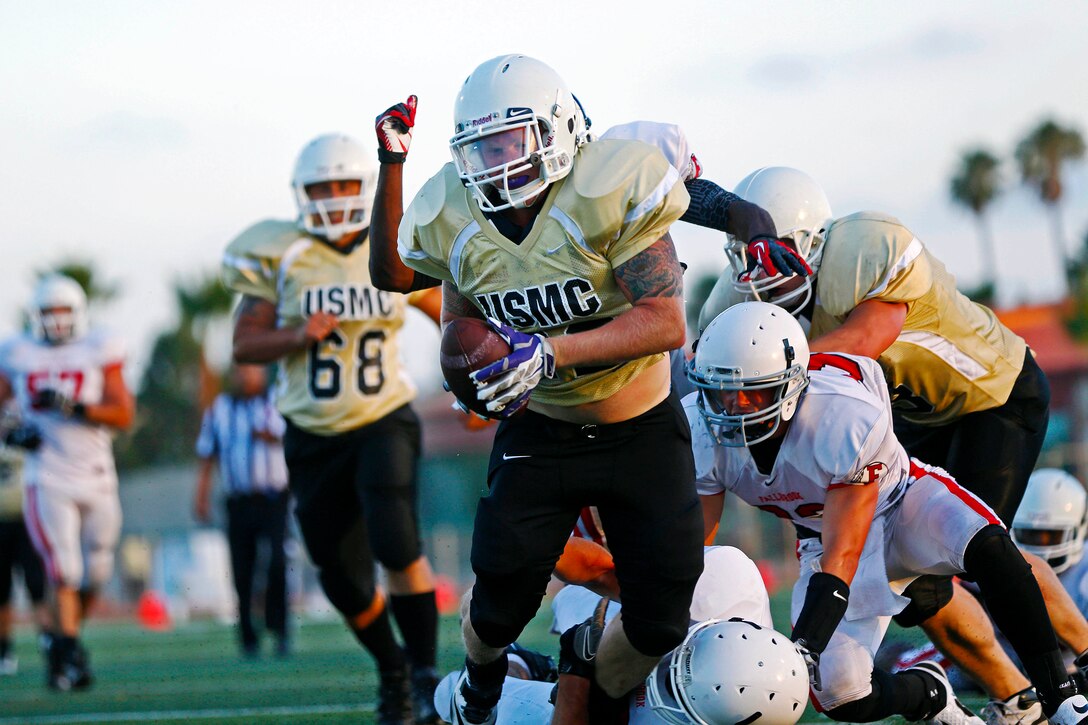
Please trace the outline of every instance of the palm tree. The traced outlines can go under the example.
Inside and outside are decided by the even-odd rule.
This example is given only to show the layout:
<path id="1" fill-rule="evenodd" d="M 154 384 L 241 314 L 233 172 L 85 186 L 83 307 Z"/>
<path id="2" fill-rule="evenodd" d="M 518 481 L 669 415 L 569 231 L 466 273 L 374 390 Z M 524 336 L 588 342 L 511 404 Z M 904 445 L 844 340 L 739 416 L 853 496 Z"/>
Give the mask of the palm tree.
<path id="1" fill-rule="evenodd" d="M 215 273 L 209 272 L 187 279 L 175 280 L 173 289 L 179 320 L 176 327 L 162 331 L 155 341 L 138 393 L 139 410 L 143 412 L 130 444 L 119 448 L 118 464 L 128 468 L 160 463 L 191 460 L 193 440 L 198 430 L 203 409 L 218 390 L 219 380 L 204 361 L 204 344 L 209 324 L 229 313 L 233 296 L 220 283 Z"/>
<path id="2" fill-rule="evenodd" d="M 1062 176 L 1062 166 L 1065 161 L 1079 159 L 1085 155 L 1085 142 L 1077 129 L 1062 127 L 1049 118 L 1031 131 L 1016 147 L 1015 156 L 1018 161 L 1023 181 L 1036 189 L 1041 199 L 1050 211 L 1052 240 L 1064 269 L 1068 266 L 1068 255 L 1066 251 L 1060 206 L 1063 191 Z"/>
<path id="3" fill-rule="evenodd" d="M 959 167 L 950 182 L 950 193 L 953 201 L 969 209 L 975 215 L 983 261 L 983 282 L 972 297 L 985 297 L 992 301 L 996 284 L 996 271 L 995 266 L 996 252 L 993 238 L 986 213 L 987 208 L 1000 192 L 1001 181 L 998 169 L 1001 162 L 986 149 L 974 149 L 961 154 Z"/>
<path id="4" fill-rule="evenodd" d="M 73 258 L 61 258 L 48 268 L 37 272 L 38 278 L 51 274 L 60 274 L 71 278 L 80 284 L 86 294 L 89 303 L 108 302 L 116 298 L 119 292 L 119 286 L 113 282 L 104 282 L 94 262 L 85 258 Z"/>

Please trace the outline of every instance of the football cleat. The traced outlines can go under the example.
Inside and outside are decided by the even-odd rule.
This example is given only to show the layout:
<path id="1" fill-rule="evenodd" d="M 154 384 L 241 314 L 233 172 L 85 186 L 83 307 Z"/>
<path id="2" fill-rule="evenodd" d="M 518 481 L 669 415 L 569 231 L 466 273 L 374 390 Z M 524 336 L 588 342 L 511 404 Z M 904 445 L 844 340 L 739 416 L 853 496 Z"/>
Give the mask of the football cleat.
<path id="1" fill-rule="evenodd" d="M 380 676 L 376 713 L 378 725 L 410 725 L 414 724 L 409 688 L 407 668 L 390 671 L 380 672 Z"/>
<path id="2" fill-rule="evenodd" d="M 984 721 L 989 725 L 1041 725 L 1047 722 L 1040 702 L 1034 688 L 1030 687 L 1014 694 L 1006 700 L 991 700 L 983 709 L 981 714 Z"/>
<path id="3" fill-rule="evenodd" d="M 412 669 L 411 678 L 411 698 L 415 714 L 415 725 L 436 725 L 442 722 L 434 705 L 434 694 L 439 681 L 436 670 L 432 668 Z"/>
<path id="4" fill-rule="evenodd" d="M 945 704 L 943 708 L 925 718 L 923 722 L 947 725 L 984 725 L 984 721 L 958 700 L 945 672 L 941 666 L 931 661 L 926 661 L 910 667 L 907 671 L 919 671 L 927 673 L 934 678 L 945 696 Z"/>
<path id="5" fill-rule="evenodd" d="M 1088 725 L 1088 700 L 1083 695 L 1077 694 L 1063 700 L 1054 714 L 1049 716 L 1049 722 L 1053 725 Z"/>
<path id="6" fill-rule="evenodd" d="M 18 660 L 16 656 L 10 653 L 0 658 L 0 676 L 9 676 L 17 674 L 18 668 Z"/>
<path id="7" fill-rule="evenodd" d="M 469 681 L 467 668 L 461 674 L 454 686 L 451 694 L 450 713 L 452 725 L 494 725 L 496 721 L 498 698 L 487 698 L 476 692 Z"/>

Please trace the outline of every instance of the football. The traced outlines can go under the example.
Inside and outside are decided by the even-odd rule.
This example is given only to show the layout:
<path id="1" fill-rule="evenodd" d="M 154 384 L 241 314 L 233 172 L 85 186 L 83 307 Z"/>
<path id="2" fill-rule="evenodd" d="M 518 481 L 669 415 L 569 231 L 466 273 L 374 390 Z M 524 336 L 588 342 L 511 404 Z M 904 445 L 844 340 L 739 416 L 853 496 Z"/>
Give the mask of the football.
<path id="1" fill-rule="evenodd" d="M 469 374 L 510 354 L 510 345 L 484 321 L 476 318 L 459 318 L 450 322 L 443 331 L 440 348 L 440 362 L 442 373 L 449 389 L 464 405 L 481 416 L 494 417 L 476 397 L 476 384 L 470 379 Z"/>

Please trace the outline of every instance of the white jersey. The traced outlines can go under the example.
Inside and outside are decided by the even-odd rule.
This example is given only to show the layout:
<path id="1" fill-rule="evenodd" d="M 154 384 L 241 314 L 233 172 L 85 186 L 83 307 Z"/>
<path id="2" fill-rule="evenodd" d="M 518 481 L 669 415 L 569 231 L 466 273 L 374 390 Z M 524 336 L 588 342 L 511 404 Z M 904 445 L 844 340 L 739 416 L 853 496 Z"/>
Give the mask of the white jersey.
<path id="1" fill-rule="evenodd" d="M 62 345 L 53 345 L 38 341 L 27 335 L 19 335 L 0 344 L 0 370 L 10 381 L 24 421 L 40 428 L 43 440 L 41 447 L 26 457 L 24 475 L 26 486 L 46 486 L 82 493 L 91 490 L 112 491 L 116 489 L 117 478 L 112 449 L 113 430 L 108 427 L 65 418 L 59 412 L 34 409 L 30 403 L 37 392 L 47 389 L 56 389 L 75 402 L 94 405 L 102 401 L 106 370 L 124 365 L 125 351 L 123 342 L 115 336 L 96 330 L 77 340 Z"/>
<path id="2" fill-rule="evenodd" d="M 686 136 L 681 126 L 651 121 L 636 121 L 611 127 L 599 138 L 603 139 L 615 139 L 634 140 L 649 144 L 658 148 L 673 167 L 679 172 L 681 180 L 685 182 L 701 177 L 702 168 L 695 154 L 691 150 Z"/>
<path id="3" fill-rule="evenodd" d="M 899 500 L 910 477 L 910 460 L 893 433 L 889 395 L 881 367 L 872 359 L 836 353 L 814 353 L 809 363 L 810 383 L 802 396 L 771 471 L 765 474 L 758 469 L 749 449 L 720 446 L 697 408 L 697 393 L 683 399 L 692 432 L 698 491 L 705 496 L 729 490 L 748 503 L 818 533 L 822 528 L 822 512 L 828 491 L 841 486 L 875 484 L 879 486 L 877 517 Z"/>
<path id="4" fill-rule="evenodd" d="M 756 564 L 740 550 L 729 546 L 704 547 L 704 569 L 695 589 L 691 610 L 693 621 L 739 617 L 773 629 L 767 592 Z M 551 722 L 553 708 L 549 701 L 553 684 L 506 677 L 498 707 L 496 725 L 546 725 Z M 552 604 L 554 618 L 553 631 L 559 633 L 583 621 L 592 614 L 601 597 L 580 586 L 566 586 L 557 593 Z M 647 703 L 645 683 L 641 683 L 630 695 L 628 724 L 633 725 L 656 725 L 667 721 L 653 712 Z M 436 690 L 434 701 L 440 716 L 450 722 L 450 695 L 460 673 L 454 672 L 446 676 Z M 605 621 L 610 621 L 621 609 L 618 603 L 610 602 Z M 667 679 L 668 667 L 658 667 L 658 677 Z M 659 682 L 659 691 L 666 694 L 669 690 L 664 682 Z"/>

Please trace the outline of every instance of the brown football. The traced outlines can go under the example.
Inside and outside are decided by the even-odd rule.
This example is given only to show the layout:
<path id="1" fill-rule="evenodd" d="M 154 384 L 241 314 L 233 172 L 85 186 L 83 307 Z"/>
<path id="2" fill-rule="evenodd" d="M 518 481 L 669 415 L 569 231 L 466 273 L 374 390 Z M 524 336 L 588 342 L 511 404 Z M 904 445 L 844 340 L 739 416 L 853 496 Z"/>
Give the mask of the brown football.
<path id="1" fill-rule="evenodd" d="M 476 318 L 458 318 L 446 325 L 442 335 L 440 349 L 440 366 L 449 390 L 469 409 L 485 417 L 497 417 L 487 411 L 484 404 L 476 398 L 476 384 L 470 379 L 469 374 L 508 355 L 511 351 L 509 344 L 484 321 Z"/>

